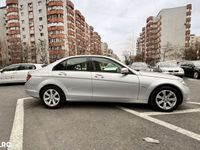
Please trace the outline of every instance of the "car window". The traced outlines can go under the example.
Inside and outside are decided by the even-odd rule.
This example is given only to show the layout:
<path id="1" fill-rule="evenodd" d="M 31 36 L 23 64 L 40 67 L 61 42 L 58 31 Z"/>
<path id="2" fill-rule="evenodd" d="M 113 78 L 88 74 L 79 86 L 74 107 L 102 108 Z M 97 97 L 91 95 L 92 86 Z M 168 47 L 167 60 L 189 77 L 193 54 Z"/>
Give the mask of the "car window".
<path id="1" fill-rule="evenodd" d="M 20 65 L 19 70 L 35 70 L 36 69 L 35 65 L 31 65 L 25 64 L 24 65 Z"/>
<path id="2" fill-rule="evenodd" d="M 12 71 L 17 71 L 19 69 L 19 65 L 12 65 L 10 66 L 6 67 L 2 70 L 5 72 Z"/>
<path id="3" fill-rule="evenodd" d="M 61 70 L 70 71 L 68 70 L 75 71 L 87 71 L 88 69 L 88 63 L 87 58 L 70 58 L 72 59 L 68 59 L 60 63 L 53 68 L 53 70 Z"/>
<path id="4" fill-rule="evenodd" d="M 111 60 L 104 58 L 92 58 L 92 60 L 93 66 L 95 71 L 102 72 L 107 72 L 116 73 L 120 73 L 121 71 L 122 66 L 119 64 Z"/>

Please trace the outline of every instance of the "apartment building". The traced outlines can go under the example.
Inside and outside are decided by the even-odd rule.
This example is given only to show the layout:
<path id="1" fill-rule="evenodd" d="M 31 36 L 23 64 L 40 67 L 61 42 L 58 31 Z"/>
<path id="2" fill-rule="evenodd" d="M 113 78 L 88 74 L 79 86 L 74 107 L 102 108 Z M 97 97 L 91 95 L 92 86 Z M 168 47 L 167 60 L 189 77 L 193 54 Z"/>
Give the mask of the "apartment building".
<path id="1" fill-rule="evenodd" d="M 5 9 L 1 9 L 1 13 L 4 10 L 5 14 L 6 30 L 6 35 L 4 39 L 7 39 L 7 43 L 10 57 L 10 63 L 27 62 L 38 62 L 36 63 L 52 62 L 66 56 L 78 55 L 91 54 L 102 54 L 101 49 L 101 36 L 95 31 L 93 27 L 88 25 L 85 18 L 81 12 L 75 9 L 74 4 L 69 0 L 6 0 L 6 7 Z"/>
<path id="2" fill-rule="evenodd" d="M 184 54 L 184 50 L 190 47 L 190 40 L 191 14 L 192 6 L 193 5 L 189 4 L 188 5 L 180 7 L 164 9 L 159 12 L 157 16 L 151 16 L 147 18 L 146 22 L 146 26 L 143 28 L 137 41 L 137 51 L 145 54 L 145 61 L 149 63 L 155 63 L 159 61 L 163 61 L 177 59 L 182 59 Z"/>

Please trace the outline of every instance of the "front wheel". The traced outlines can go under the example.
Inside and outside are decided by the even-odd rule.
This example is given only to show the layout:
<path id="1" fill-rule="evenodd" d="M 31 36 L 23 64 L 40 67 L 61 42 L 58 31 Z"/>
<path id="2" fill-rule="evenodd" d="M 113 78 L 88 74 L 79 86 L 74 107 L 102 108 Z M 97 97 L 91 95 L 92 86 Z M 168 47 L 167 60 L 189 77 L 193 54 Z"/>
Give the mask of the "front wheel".
<path id="1" fill-rule="evenodd" d="M 52 108 L 52 109 L 56 108 L 60 108 L 63 104 L 65 100 L 65 96 L 61 89 L 55 86 L 48 86 L 44 88 L 43 88 L 40 95 L 42 101 L 44 105 L 48 108 Z"/>
<path id="2" fill-rule="evenodd" d="M 154 109 L 166 112 L 169 112 L 175 110 L 179 105 L 181 101 L 181 97 L 179 91 L 178 92 L 175 88 L 168 86 L 165 86 L 158 88 L 155 90 L 153 92 L 150 98 L 150 103 L 151 105 Z"/>
<path id="3" fill-rule="evenodd" d="M 197 79 L 199 78 L 199 73 L 197 72 L 195 72 L 193 76 L 196 80 Z"/>

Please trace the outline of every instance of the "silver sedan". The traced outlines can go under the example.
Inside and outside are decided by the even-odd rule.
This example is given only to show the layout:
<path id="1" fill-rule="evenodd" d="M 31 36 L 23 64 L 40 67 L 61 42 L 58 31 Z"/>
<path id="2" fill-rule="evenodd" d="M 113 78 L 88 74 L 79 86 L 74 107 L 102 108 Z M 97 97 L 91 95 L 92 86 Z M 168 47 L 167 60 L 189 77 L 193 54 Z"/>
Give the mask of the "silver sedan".
<path id="1" fill-rule="evenodd" d="M 189 99 L 189 90 L 187 86 L 181 78 L 169 75 L 159 73 L 143 72 L 138 72 L 130 68 L 119 61 L 116 60 L 109 57 L 91 55 L 75 56 L 64 58 L 53 63 L 44 68 L 37 71 L 33 71 L 28 74 L 25 89 L 28 94 L 33 97 L 40 98 L 45 106 L 49 108 L 58 108 L 62 106 L 65 101 L 80 101 L 103 102 L 137 103 L 148 104 L 155 109 L 162 111 L 172 111 L 185 101 Z M 108 65 L 112 66 L 108 70 Z"/>

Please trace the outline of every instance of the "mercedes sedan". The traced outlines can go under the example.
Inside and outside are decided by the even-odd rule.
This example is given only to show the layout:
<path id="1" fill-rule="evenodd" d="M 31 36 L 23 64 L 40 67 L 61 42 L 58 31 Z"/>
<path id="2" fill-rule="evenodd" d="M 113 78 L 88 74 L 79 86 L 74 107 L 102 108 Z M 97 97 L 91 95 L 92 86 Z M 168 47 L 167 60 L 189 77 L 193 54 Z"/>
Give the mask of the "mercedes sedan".
<path id="1" fill-rule="evenodd" d="M 116 60 L 109 57 L 92 55 L 83 56 L 75 56 L 64 58 L 53 63 L 44 68 L 37 71 L 32 71 L 28 74 L 25 89 L 30 96 L 41 99 L 44 105 L 49 108 L 58 108 L 62 106 L 65 101 L 109 102 L 132 103 L 139 103 L 148 104 L 154 108 L 161 111 L 171 111 L 175 109 L 186 100 L 189 100 L 189 90 L 187 86 L 181 78 L 169 75 L 159 73 L 143 72 L 138 72 L 130 68 L 119 61 Z M 107 69 L 108 63 L 111 67 Z"/>

